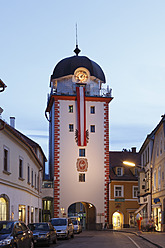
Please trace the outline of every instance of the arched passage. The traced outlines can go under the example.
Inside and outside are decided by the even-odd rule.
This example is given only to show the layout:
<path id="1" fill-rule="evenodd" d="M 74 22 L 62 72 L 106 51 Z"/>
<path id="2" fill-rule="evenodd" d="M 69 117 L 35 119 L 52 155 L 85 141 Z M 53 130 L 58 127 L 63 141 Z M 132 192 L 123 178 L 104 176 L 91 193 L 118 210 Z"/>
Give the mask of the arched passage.
<path id="1" fill-rule="evenodd" d="M 118 211 L 114 212 L 114 213 L 112 217 L 113 228 L 116 229 L 118 229 L 122 227 L 123 225 L 123 214 L 121 212 Z"/>
<path id="2" fill-rule="evenodd" d="M 83 229 L 91 230 L 95 230 L 96 228 L 96 209 L 94 205 L 90 203 L 84 202 L 77 202 L 72 204 L 71 204 L 68 209 L 68 216 L 70 217 L 74 216 L 78 216 L 80 219 L 81 224 Z"/>

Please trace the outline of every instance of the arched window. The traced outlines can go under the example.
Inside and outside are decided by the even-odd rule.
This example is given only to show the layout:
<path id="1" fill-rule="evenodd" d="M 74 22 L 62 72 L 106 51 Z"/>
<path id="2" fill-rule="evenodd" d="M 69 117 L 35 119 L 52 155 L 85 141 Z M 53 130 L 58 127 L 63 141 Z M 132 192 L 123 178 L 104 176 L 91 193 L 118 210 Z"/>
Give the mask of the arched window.
<path id="1" fill-rule="evenodd" d="M 7 219 L 7 201 L 2 197 L 0 197 L 0 221 L 8 220 Z"/>

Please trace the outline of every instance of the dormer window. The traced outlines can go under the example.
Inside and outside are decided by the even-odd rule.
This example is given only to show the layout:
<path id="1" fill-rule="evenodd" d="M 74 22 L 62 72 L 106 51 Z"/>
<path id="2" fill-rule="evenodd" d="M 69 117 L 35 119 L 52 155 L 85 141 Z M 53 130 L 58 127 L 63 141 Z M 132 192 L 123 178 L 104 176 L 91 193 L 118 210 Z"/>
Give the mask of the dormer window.
<path id="1" fill-rule="evenodd" d="M 121 167 L 117 167 L 116 171 L 117 175 L 118 176 L 122 176 L 123 174 L 123 168 Z"/>

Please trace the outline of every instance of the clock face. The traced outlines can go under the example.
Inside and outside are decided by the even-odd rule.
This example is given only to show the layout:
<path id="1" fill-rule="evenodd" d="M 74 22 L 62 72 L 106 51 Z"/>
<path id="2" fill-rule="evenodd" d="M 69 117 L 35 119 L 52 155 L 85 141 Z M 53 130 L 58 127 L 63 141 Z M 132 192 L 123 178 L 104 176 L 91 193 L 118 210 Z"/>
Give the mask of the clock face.
<path id="1" fill-rule="evenodd" d="M 88 76 L 86 72 L 82 70 L 78 71 L 77 71 L 75 75 L 76 81 L 81 82 L 79 83 L 83 83 L 87 81 L 88 80 Z"/>

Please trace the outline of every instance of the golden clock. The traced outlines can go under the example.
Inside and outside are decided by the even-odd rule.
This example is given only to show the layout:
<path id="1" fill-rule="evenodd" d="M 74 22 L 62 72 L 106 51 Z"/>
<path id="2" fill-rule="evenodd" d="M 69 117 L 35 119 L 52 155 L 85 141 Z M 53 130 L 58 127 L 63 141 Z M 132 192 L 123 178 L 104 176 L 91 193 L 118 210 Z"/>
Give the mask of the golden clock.
<path id="1" fill-rule="evenodd" d="M 87 81 L 88 80 L 88 76 L 86 72 L 82 70 L 80 70 L 75 73 L 75 77 L 76 81 L 81 82 L 79 83 L 83 83 Z"/>

